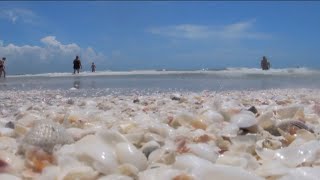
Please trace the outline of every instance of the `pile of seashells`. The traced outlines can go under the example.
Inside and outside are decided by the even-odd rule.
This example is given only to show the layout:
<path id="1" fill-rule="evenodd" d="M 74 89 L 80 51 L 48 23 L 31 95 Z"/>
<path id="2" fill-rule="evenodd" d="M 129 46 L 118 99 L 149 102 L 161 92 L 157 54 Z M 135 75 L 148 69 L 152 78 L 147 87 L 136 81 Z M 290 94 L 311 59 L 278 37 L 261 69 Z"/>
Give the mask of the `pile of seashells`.
<path id="1" fill-rule="evenodd" d="M 259 91 L 243 91 L 167 93 L 135 96 L 125 95 L 111 95 L 100 97 L 67 97 L 54 90 L 48 91 L 4 92 L 0 94 L 0 179 L 12 180 L 25 179 L 54 180 L 71 180 L 76 179 L 91 180 L 151 180 L 205 180 L 220 179 L 229 180 L 278 179 L 282 180 L 305 179 L 320 179 L 320 144 L 319 140 L 320 126 L 320 90 L 304 89 L 276 89 Z"/>

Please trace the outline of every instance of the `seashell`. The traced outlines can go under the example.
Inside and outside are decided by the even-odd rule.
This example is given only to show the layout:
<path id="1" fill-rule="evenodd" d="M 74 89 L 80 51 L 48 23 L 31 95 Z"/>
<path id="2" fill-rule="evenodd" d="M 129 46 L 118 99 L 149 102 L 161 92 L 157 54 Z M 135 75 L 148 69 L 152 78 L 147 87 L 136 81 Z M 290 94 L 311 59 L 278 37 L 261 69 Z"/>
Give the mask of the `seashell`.
<path id="1" fill-rule="evenodd" d="M 0 177 L 0 179 L 7 180 L 22 180 L 22 179 L 16 176 L 9 174 L 2 173 L 4 174 L 2 174 L 1 172 Z"/>
<path id="2" fill-rule="evenodd" d="M 16 124 L 15 127 L 14 132 L 15 130 L 15 133 L 18 137 L 25 136 L 29 130 L 30 128 L 23 126 L 19 124 Z"/>
<path id="3" fill-rule="evenodd" d="M 118 174 L 112 174 L 110 175 L 98 178 L 97 180 L 134 180 L 133 178 L 126 176 Z"/>
<path id="4" fill-rule="evenodd" d="M 115 171 L 118 165 L 118 160 L 114 149 L 112 144 L 107 144 L 105 139 L 101 138 L 101 136 L 97 135 L 88 135 L 71 145 L 65 145 L 61 147 L 57 153 L 56 157 L 63 156 L 72 156 L 76 157 L 79 161 L 83 162 L 89 165 L 99 172 L 105 174 L 109 174 Z"/>
<path id="5" fill-rule="evenodd" d="M 136 132 L 138 133 L 134 133 L 126 134 L 124 135 L 127 140 L 131 143 L 138 147 L 140 147 L 142 142 L 143 142 L 144 138 L 144 132 Z"/>
<path id="6" fill-rule="evenodd" d="M 319 179 L 320 173 L 320 168 L 318 167 L 298 167 L 300 168 L 291 169 L 288 174 L 278 179 L 281 180 L 298 180 L 302 179 L 309 180 L 315 180 Z"/>
<path id="7" fill-rule="evenodd" d="M 150 153 L 159 148 L 160 148 L 160 145 L 155 141 L 151 141 L 147 143 L 142 146 L 141 150 L 145 155 L 147 158 L 149 158 L 147 157 L 151 154 Z"/>
<path id="8" fill-rule="evenodd" d="M 218 164 L 214 164 L 209 161 L 190 154 L 183 154 L 176 157 L 176 161 L 173 165 L 173 168 L 181 170 L 186 170 L 191 173 L 189 174 L 199 179 L 206 180 L 210 180 L 214 177 L 215 179 L 234 180 L 232 179 L 243 180 L 261 180 L 263 179 L 251 173 L 250 172 L 238 167 L 228 166 Z"/>
<path id="9" fill-rule="evenodd" d="M 216 161 L 217 164 L 229 165 L 230 166 L 240 167 L 244 169 L 253 170 L 257 169 L 259 167 L 259 163 L 257 161 L 251 154 L 247 153 L 241 153 L 229 151 L 228 151 L 219 156 L 219 157 Z"/>
<path id="10" fill-rule="evenodd" d="M 207 110 L 203 112 L 202 112 L 200 116 L 200 118 L 204 120 L 206 124 L 210 124 L 219 122 L 223 122 L 224 121 L 224 117 L 219 113 L 215 111 L 211 110 Z"/>
<path id="11" fill-rule="evenodd" d="M 141 151 L 137 150 L 135 146 L 131 144 L 127 143 L 118 143 L 115 147 L 119 162 L 123 164 L 124 163 L 128 163 L 133 165 L 139 169 L 140 171 L 146 169 L 147 167 L 147 159 L 143 153 Z"/>
<path id="12" fill-rule="evenodd" d="M 253 113 L 253 114 L 257 114 L 258 112 L 258 110 L 254 107 L 256 106 L 252 106 L 247 110 L 249 111 Z"/>
<path id="13" fill-rule="evenodd" d="M 189 152 L 194 154 L 201 158 L 208 160 L 214 163 L 217 159 L 219 155 L 218 150 L 219 152 L 219 148 L 215 146 L 210 145 L 205 143 L 200 143 L 196 144 L 189 144 L 188 143 L 187 148 L 189 148 Z"/>
<path id="14" fill-rule="evenodd" d="M 254 149 L 256 142 L 258 139 L 257 135 L 251 134 L 247 134 L 247 135 L 232 137 L 230 138 L 231 144 L 229 147 L 229 150 L 232 151 L 237 152 L 241 152 L 254 153 Z"/>
<path id="15" fill-rule="evenodd" d="M 48 167 L 44 168 L 41 174 L 38 178 L 38 180 L 51 180 L 58 179 L 58 176 L 60 172 L 60 168 L 57 166 L 46 166 Z"/>
<path id="16" fill-rule="evenodd" d="M 4 150 L 8 152 L 15 153 L 16 153 L 16 152 L 18 148 L 18 144 L 16 140 L 16 139 L 9 137 L 4 137 L 6 136 L 1 137 L 0 135 L 0 150 Z"/>
<path id="17" fill-rule="evenodd" d="M 26 152 L 25 157 L 26 155 L 26 164 L 27 166 L 32 168 L 33 172 L 42 172 L 43 169 L 48 166 L 52 164 L 54 160 L 54 156 L 51 155 L 53 154 L 49 154 L 45 152 L 41 149 L 30 149 Z"/>
<path id="18" fill-rule="evenodd" d="M 1 127 L 0 130 L 0 136 L 3 136 L 12 137 L 16 134 L 15 133 L 14 129 L 3 127 Z"/>
<path id="19" fill-rule="evenodd" d="M 263 177 L 267 177 L 269 178 L 273 177 L 278 178 L 276 177 L 282 176 L 288 173 L 291 168 L 286 167 L 285 165 L 278 161 L 269 160 L 265 160 L 255 171 L 256 174 Z"/>
<path id="20" fill-rule="evenodd" d="M 1 150 L 0 151 L 0 172 L 7 172 L 13 174 L 17 174 L 21 172 L 24 168 L 24 161 L 20 156 L 14 155 L 14 154 L 7 151 Z"/>
<path id="21" fill-rule="evenodd" d="M 309 131 L 313 133 L 314 131 L 303 122 L 299 120 L 287 120 L 285 121 L 280 121 L 276 126 L 282 130 L 291 134 L 292 135 L 297 133 L 295 132 L 299 129 L 304 129 Z"/>
<path id="22" fill-rule="evenodd" d="M 67 133 L 65 129 L 60 125 L 56 123 L 48 121 L 38 121 L 31 130 L 27 133 L 23 139 L 20 147 L 21 149 L 19 150 L 25 151 L 28 146 L 33 146 L 38 147 L 42 149 L 47 152 L 51 153 L 52 152 L 55 145 L 59 145 L 68 144 L 73 142 L 71 135 Z"/>
<path id="23" fill-rule="evenodd" d="M 166 149 L 162 148 L 154 150 L 152 153 L 151 152 L 148 158 L 148 162 L 151 164 L 154 163 L 158 163 L 167 164 L 167 165 L 171 164 L 175 162 L 175 158 L 176 154 L 174 150 Z"/>
<path id="24" fill-rule="evenodd" d="M 180 101 L 182 97 L 181 94 L 176 94 L 178 93 L 170 95 L 170 99 L 173 100 Z"/>
<path id="25" fill-rule="evenodd" d="M 172 178 L 172 180 L 192 180 L 195 178 L 193 177 L 192 176 L 185 173 L 183 173 L 179 175 Z"/>
<path id="26" fill-rule="evenodd" d="M 300 110 L 301 111 L 303 111 L 304 107 L 300 105 L 291 105 L 289 106 L 282 107 L 278 107 L 275 109 L 276 115 L 276 117 L 279 119 L 288 119 L 293 118 L 296 113 Z"/>
<path id="27" fill-rule="evenodd" d="M 144 138 L 143 140 L 144 142 L 155 141 L 160 144 L 164 144 L 163 143 L 165 140 L 163 137 L 157 134 L 152 133 L 148 132 L 144 134 Z"/>
<path id="28" fill-rule="evenodd" d="M 161 168 L 156 168 L 150 169 L 140 172 L 139 173 L 138 179 L 141 180 L 151 180 L 149 179 L 156 180 L 161 180 L 168 179 L 172 180 L 178 176 L 182 174 L 187 174 L 183 171 L 174 169 L 171 169 L 167 167 L 159 167 Z"/>
<path id="29" fill-rule="evenodd" d="M 267 129 L 274 126 L 275 122 L 273 118 L 273 112 L 271 111 L 267 111 L 263 113 L 258 117 L 257 118 L 257 124 L 264 129 Z"/>
<path id="30" fill-rule="evenodd" d="M 308 142 L 307 142 L 299 146 L 289 146 L 285 148 L 280 149 L 276 151 L 274 159 L 276 159 L 280 161 L 284 164 L 289 167 L 296 167 L 301 164 L 314 161 L 316 157 L 316 153 L 319 152 L 320 148 L 320 144 L 317 140 L 313 140 Z"/>
<path id="31" fill-rule="evenodd" d="M 246 128 L 251 127 L 257 124 L 257 120 L 254 115 L 253 113 L 249 112 L 245 113 L 244 112 L 237 114 L 233 116 L 232 116 L 230 121 L 231 123 L 236 125 L 240 128 Z"/>
<path id="32" fill-rule="evenodd" d="M 99 174 L 98 172 L 94 171 L 91 167 L 87 166 L 76 166 L 71 168 L 65 169 L 60 173 L 57 179 L 69 180 L 80 179 L 93 180 L 97 179 L 97 178 Z"/>
<path id="33" fill-rule="evenodd" d="M 123 175 L 125 175 L 129 177 L 132 177 L 133 179 L 137 179 L 138 174 L 139 170 L 134 166 L 130 164 L 125 164 L 127 163 L 123 164 L 122 164 L 118 166 L 118 168 L 117 172 Z"/>
<path id="34" fill-rule="evenodd" d="M 11 121 L 10 121 L 6 123 L 5 126 L 7 128 L 14 129 L 15 128 L 15 124 Z"/>
<path id="35" fill-rule="evenodd" d="M 218 135 L 220 136 L 227 137 L 235 137 L 237 136 L 239 131 L 239 127 L 235 124 L 231 123 L 232 124 L 229 124 L 223 127 L 223 128 L 219 133 Z"/>

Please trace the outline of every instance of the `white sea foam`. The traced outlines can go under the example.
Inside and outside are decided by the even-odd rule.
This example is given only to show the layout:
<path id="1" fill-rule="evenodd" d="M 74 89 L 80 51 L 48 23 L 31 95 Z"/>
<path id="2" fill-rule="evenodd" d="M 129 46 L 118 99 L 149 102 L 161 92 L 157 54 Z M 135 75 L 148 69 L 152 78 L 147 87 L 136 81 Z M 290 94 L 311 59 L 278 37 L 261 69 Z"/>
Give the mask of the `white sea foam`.
<path id="1" fill-rule="evenodd" d="M 121 71 L 98 71 L 93 73 L 89 71 L 85 71 L 78 74 L 73 74 L 69 72 L 62 72 L 50 73 L 36 74 L 14 75 L 10 75 L 7 77 L 61 77 L 84 76 L 104 76 L 127 75 L 173 75 L 178 74 L 176 75 L 183 74 L 209 74 L 223 76 L 234 76 L 257 75 L 280 75 L 278 76 L 285 75 L 316 75 L 320 74 L 320 70 L 315 69 L 303 68 L 305 67 L 299 68 L 294 68 L 272 69 L 266 71 L 256 68 L 244 68 L 246 67 L 232 68 L 233 67 L 219 70 L 208 70 L 204 69 L 200 70 L 188 70 L 186 71 L 182 70 L 177 71 L 173 70 L 174 71 L 160 70 L 162 71 L 154 70 L 143 70 Z"/>

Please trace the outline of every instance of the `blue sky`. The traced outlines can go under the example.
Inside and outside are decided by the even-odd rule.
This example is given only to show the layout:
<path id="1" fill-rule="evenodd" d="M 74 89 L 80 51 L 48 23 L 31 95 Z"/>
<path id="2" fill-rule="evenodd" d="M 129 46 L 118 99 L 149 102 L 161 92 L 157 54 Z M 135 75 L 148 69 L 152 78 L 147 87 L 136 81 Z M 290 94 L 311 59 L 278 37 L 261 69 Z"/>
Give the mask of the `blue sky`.
<path id="1" fill-rule="evenodd" d="M 61 2 L 9 2 L 0 2 L 0 56 L 5 56 L 8 74 L 40 73 L 51 72 L 71 72 L 73 58 L 79 54 L 85 70 L 89 70 L 90 64 L 94 60 L 98 70 L 168 69 L 191 69 L 237 67 L 259 67 L 260 60 L 263 55 L 267 56 L 271 62 L 273 68 L 278 68 L 302 66 L 316 68 L 320 68 L 319 54 L 320 48 L 320 3 L 315 1 L 309 2 L 262 2 L 256 1 L 250 2 L 209 2 L 172 2 L 168 1 L 122 2 L 97 1 Z"/>

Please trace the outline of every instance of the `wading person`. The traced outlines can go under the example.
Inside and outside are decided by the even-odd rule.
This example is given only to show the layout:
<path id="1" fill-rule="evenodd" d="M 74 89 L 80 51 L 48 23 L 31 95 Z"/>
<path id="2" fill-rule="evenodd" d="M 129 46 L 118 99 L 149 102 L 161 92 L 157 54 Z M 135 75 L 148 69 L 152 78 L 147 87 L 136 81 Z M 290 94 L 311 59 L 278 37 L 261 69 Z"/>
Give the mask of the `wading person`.
<path id="1" fill-rule="evenodd" d="M 77 73 L 76 72 L 76 70 L 79 75 L 80 67 L 82 70 L 81 60 L 80 62 L 79 56 L 76 56 L 76 58 L 73 62 L 74 73 L 73 74 Z"/>

